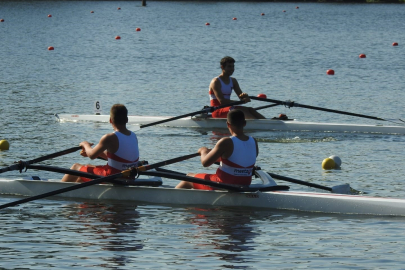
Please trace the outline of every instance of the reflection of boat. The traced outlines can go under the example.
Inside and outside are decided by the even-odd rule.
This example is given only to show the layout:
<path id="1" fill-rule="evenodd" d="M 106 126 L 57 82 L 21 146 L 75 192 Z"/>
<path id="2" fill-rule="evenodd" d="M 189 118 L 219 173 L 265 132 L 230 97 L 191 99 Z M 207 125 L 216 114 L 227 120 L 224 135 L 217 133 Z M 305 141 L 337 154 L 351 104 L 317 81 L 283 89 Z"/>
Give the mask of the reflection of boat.
<path id="1" fill-rule="evenodd" d="M 131 201 L 139 203 L 162 204 L 179 205 L 251 207 L 255 208 L 291 210 L 315 212 L 349 214 L 390 215 L 396 215 L 405 216 L 405 200 L 401 199 L 371 197 L 367 196 L 332 194 L 309 192 L 300 192 L 284 190 L 265 191 L 243 192 L 192 190 L 176 189 L 165 186 L 120 186 L 109 184 L 99 184 L 56 195 L 67 198 L 114 200 Z M 41 194 L 73 185 L 76 183 L 65 183 L 57 181 L 27 180 L 14 180 L 0 179 L 0 194 L 7 194 L 29 196 Z M 265 172 L 257 170 L 256 174 L 262 180 L 262 184 L 252 184 L 251 188 L 267 187 L 276 185 L 273 179 Z M 160 184 L 160 177 L 150 178 L 151 184 Z"/>
<path id="2" fill-rule="evenodd" d="M 265 119 L 247 120 L 246 130 L 275 130 L 298 131 L 316 131 L 339 132 L 377 133 L 386 134 L 405 134 L 405 126 L 395 125 L 377 125 L 355 124 L 331 123 L 325 123 L 298 121 L 294 119 L 282 120 L 279 118 L 275 118 L 271 119 Z M 209 129 L 216 128 L 226 128 L 226 119 L 216 119 L 209 117 L 206 115 L 201 115 L 199 116 L 187 117 L 159 124 L 162 126 L 173 127 L 198 128 L 205 128 Z M 110 115 L 90 115 L 68 114 L 55 114 L 55 115 L 59 121 L 71 121 L 75 122 L 79 121 L 100 122 L 109 122 Z M 169 119 L 169 116 L 128 116 L 129 123 L 134 124 L 143 125 Z"/>

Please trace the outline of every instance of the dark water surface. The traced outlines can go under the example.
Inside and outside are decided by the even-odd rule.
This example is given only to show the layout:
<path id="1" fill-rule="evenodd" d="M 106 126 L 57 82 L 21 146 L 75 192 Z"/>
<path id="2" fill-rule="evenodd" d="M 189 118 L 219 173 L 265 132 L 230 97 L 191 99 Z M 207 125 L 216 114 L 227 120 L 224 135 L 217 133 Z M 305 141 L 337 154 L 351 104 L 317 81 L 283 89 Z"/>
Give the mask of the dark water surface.
<path id="1" fill-rule="evenodd" d="M 227 54 L 237 59 L 235 75 L 244 91 L 252 95 L 264 93 L 270 98 L 386 118 L 404 118 L 405 83 L 404 26 L 405 9 L 403 5 L 323 4 L 291 3 L 148 2 L 148 7 L 142 7 L 140 2 L 99 1 L 61 2 L 0 2 L 0 57 L 1 61 L 0 86 L 0 138 L 10 141 L 10 151 L 0 151 L 0 167 L 72 147 L 84 140 L 96 143 L 103 134 L 111 131 L 109 124 L 57 123 L 53 113 L 92 113 L 94 101 L 101 100 L 104 114 L 113 103 L 124 103 L 133 115 L 180 115 L 198 110 L 208 103 L 208 86 L 211 79 L 220 73 L 219 60 Z M 228 208 L 204 208 L 129 204 L 124 202 L 103 202 L 48 199 L 36 201 L 1 211 L 0 268 L 9 269 L 79 268 L 110 269 L 199 269 L 204 268 L 273 269 L 403 269 L 404 240 L 404 218 L 344 216 Z M 275 173 L 330 186 L 346 183 L 373 196 L 405 198 L 404 179 L 404 156 L 405 136 L 300 132 L 250 132 L 259 140 L 260 154 L 258 160 L 260 166 Z M 142 158 L 152 163 L 195 152 L 200 146 L 213 146 L 227 131 L 151 127 L 137 131 Z M 280 106 L 262 111 L 268 118 L 283 113 L 300 120 L 373 124 L 375 121 L 299 108 L 288 109 Z M 167 167 L 182 172 L 214 172 L 215 166 L 203 169 L 197 158 Z M 75 162 L 85 163 L 89 161 L 74 153 L 43 163 L 68 168 Z M 61 178 L 60 174 L 32 171 L 3 173 L 2 178 L 38 176 L 45 178 Z M 331 155 L 341 156 L 342 170 L 322 171 L 322 160 Z M 1 205 L 18 198 L 8 196 L 0 196 Z M 326 69 L 335 69 L 335 76 L 326 76 Z M 166 184 L 175 185 L 176 181 L 167 179 Z M 291 185 L 294 190 L 309 189 Z M 361 53 L 368 55 L 365 59 L 358 58 Z M 266 105 L 255 101 L 252 106 Z"/>

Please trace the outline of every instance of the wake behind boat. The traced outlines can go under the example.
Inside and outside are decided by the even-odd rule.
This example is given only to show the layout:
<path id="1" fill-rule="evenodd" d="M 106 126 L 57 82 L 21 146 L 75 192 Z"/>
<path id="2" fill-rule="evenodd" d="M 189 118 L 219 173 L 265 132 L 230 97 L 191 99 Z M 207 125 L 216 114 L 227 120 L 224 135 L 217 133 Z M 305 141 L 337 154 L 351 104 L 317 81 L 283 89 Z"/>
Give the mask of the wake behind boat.
<path id="1" fill-rule="evenodd" d="M 401 199 L 383 198 L 355 195 L 349 195 L 296 191 L 289 191 L 287 187 L 277 185 L 270 175 L 263 171 L 259 170 L 255 172 L 261 182 L 260 184 L 252 184 L 251 188 L 257 191 L 239 192 L 217 190 L 213 191 L 201 190 L 175 189 L 171 187 L 162 185 L 161 178 L 157 177 L 150 177 L 146 179 L 143 175 L 140 180 L 134 180 L 142 182 L 142 186 L 132 185 L 98 184 L 56 195 L 63 198 L 102 200 L 116 200 L 128 202 L 147 204 L 193 206 L 217 206 L 246 207 L 262 209 L 271 209 L 312 212 L 347 214 L 398 216 L 405 216 L 405 200 Z M 2 178 L 0 182 L 0 194 L 24 196 L 32 196 L 70 186 L 78 185 L 74 183 L 69 183 L 57 181 L 6 179 Z M 258 191 L 261 187 L 268 191 Z"/>
<path id="2" fill-rule="evenodd" d="M 288 131 L 305 131 L 328 132 L 347 132 L 364 133 L 387 134 L 398 134 L 405 135 L 405 126 L 387 125 L 350 124 L 342 123 L 329 123 L 311 122 L 299 121 L 295 119 L 287 119 L 274 118 L 270 119 L 247 119 L 245 130 Z M 195 116 L 187 117 L 165 122 L 157 125 L 169 127 L 190 128 L 218 129 L 226 127 L 226 119 L 213 118 L 208 114 L 201 114 Z M 58 121 L 63 122 L 109 122 L 110 115 L 59 114 L 54 114 Z M 168 120 L 173 117 L 168 116 L 128 116 L 128 120 L 130 124 L 143 125 Z"/>

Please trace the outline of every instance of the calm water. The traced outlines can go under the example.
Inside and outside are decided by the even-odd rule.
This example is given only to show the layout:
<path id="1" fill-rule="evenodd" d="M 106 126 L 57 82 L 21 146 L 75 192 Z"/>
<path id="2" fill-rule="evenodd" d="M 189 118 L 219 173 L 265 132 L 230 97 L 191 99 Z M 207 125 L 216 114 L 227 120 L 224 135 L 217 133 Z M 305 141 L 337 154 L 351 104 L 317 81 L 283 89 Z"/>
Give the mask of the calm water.
<path id="1" fill-rule="evenodd" d="M 92 2 L 0 2 L 0 58 L 2 63 L 0 77 L 0 139 L 8 139 L 11 149 L 0 153 L 0 168 L 20 159 L 30 159 L 75 146 L 83 140 L 95 142 L 112 128 L 107 124 L 59 123 L 53 119 L 53 113 L 92 113 L 94 100 L 101 100 L 105 114 L 113 103 L 125 103 L 133 115 L 179 115 L 198 110 L 208 103 L 208 86 L 211 79 L 220 73 L 219 59 L 228 54 L 237 59 L 235 75 L 243 90 L 253 96 L 263 92 L 270 98 L 347 111 L 385 118 L 405 118 L 403 107 L 405 78 L 404 27 L 405 5 L 391 5 L 279 3 L 149 2 L 147 7 L 141 7 L 139 2 Z M 37 201 L 2 211 L 0 233 L 1 269 L 81 268 L 146 269 L 212 268 L 261 269 L 333 268 L 338 269 L 402 269 L 405 239 L 403 218 L 343 216 L 227 208 L 206 208 L 146 205 L 135 205 L 123 202 L 76 201 L 49 199 Z M 260 142 L 259 166 L 275 173 L 330 186 L 346 183 L 373 196 L 405 198 L 403 163 L 405 136 L 295 132 L 251 132 Z M 137 132 L 142 158 L 152 163 L 195 152 L 200 146 L 211 146 L 226 134 L 226 130 L 203 130 L 150 127 Z M 282 113 L 301 120 L 364 123 L 375 121 L 304 109 L 275 107 L 261 112 L 269 118 Z M 167 167 L 183 172 L 196 171 L 214 172 L 215 167 L 203 169 L 197 158 Z M 43 163 L 68 168 L 74 162 L 87 163 L 85 159 L 74 153 Z M 334 154 L 340 156 L 343 162 L 341 170 L 326 172 L 321 169 L 321 160 Z M 44 178 L 61 178 L 55 173 L 30 171 L 3 173 L 2 177 L 39 175 Z M 1 195 L 0 204 L 18 199 Z M 326 69 L 334 69 L 336 76 L 326 76 Z M 176 185 L 175 180 L 166 180 L 166 184 Z M 361 53 L 367 54 L 367 59 L 358 59 Z M 307 189 L 292 184 L 291 189 Z M 252 106 L 266 105 L 255 101 Z M 53 45 L 54 51 L 46 50 Z"/>

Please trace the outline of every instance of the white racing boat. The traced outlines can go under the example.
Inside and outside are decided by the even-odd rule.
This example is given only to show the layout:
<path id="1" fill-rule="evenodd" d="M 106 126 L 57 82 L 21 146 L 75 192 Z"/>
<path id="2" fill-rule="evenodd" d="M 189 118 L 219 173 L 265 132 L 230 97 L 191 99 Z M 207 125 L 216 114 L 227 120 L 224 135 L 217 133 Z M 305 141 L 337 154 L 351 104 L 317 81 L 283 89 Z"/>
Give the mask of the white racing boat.
<path id="1" fill-rule="evenodd" d="M 398 134 L 405 135 L 405 125 L 378 125 L 354 124 L 332 123 L 306 122 L 293 119 L 284 120 L 277 118 L 271 119 L 263 119 L 247 120 L 247 124 L 244 130 L 265 130 L 269 131 L 273 130 L 288 131 L 306 131 L 329 132 L 348 132 L 386 134 Z M 208 115 L 201 115 L 190 117 L 186 117 L 159 124 L 161 126 L 191 128 L 198 128 L 213 129 L 226 128 L 226 119 L 213 118 Z M 109 122 L 110 116 L 108 115 L 91 115 L 69 114 L 54 114 L 58 121 L 63 122 L 78 122 L 82 121 L 93 122 Z M 128 116 L 128 120 L 130 124 L 136 124 L 141 126 L 147 124 L 170 119 L 172 117 L 166 116 Z"/>
<path id="2" fill-rule="evenodd" d="M 127 185 L 98 184 L 56 195 L 65 198 L 100 200 L 117 200 L 145 204 L 196 206 L 218 206 L 247 207 L 265 209 L 273 209 L 297 211 L 329 213 L 371 215 L 378 215 L 405 216 L 405 200 L 401 199 L 370 197 L 368 196 L 289 191 L 286 186 L 277 186 L 276 182 L 266 173 L 262 171 L 255 171 L 262 183 L 258 184 L 252 184 L 251 188 L 257 191 L 243 192 L 236 192 L 219 190 L 213 191 L 176 189 L 166 186 L 162 186 L 161 178 L 149 176 L 145 181 L 146 175 L 136 180 L 142 182 L 142 186 Z M 32 180 L 0 179 L 0 194 L 28 196 L 33 196 L 78 184 L 56 181 Z M 257 190 L 265 186 L 264 191 Z"/>

